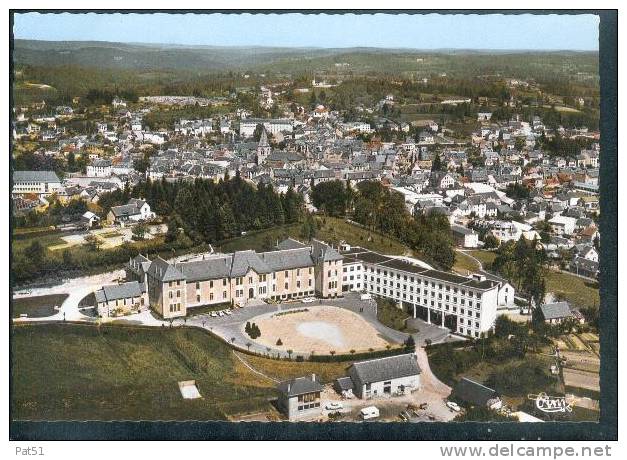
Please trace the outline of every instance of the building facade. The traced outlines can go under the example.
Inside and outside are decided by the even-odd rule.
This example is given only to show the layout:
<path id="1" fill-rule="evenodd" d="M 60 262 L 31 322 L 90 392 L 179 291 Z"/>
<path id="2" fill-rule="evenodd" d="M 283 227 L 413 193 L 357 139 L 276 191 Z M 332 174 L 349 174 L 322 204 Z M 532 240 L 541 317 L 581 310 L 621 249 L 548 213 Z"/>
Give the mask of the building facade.
<path id="1" fill-rule="evenodd" d="M 300 377 L 287 381 L 282 382 L 278 385 L 279 395 L 277 403 L 280 410 L 291 420 L 295 420 L 314 417 L 321 415 L 322 411 L 321 402 L 321 393 L 324 388 L 317 380 L 316 375 L 312 373 L 311 377 Z"/>
<path id="2" fill-rule="evenodd" d="M 314 296 L 335 297 L 342 295 L 341 273 L 342 269 L 342 258 L 339 253 L 325 243 L 314 240 L 311 247 L 295 242 L 290 248 L 260 253 L 250 250 L 208 257 L 204 260 L 172 264 L 158 257 L 152 261 L 141 255 L 131 259 L 126 267 L 127 279 L 137 280 L 145 285 L 151 308 L 164 318 L 169 318 L 185 316 L 188 308 L 225 303 L 245 305 L 252 300 L 272 299 L 276 301 Z"/>
<path id="3" fill-rule="evenodd" d="M 55 193 L 61 188 L 61 182 L 60 180 L 54 171 L 13 171 L 13 185 L 12 194 L 16 195 L 33 194 L 45 196 Z"/>
<path id="4" fill-rule="evenodd" d="M 345 291 L 357 291 L 391 299 L 414 315 L 463 335 L 475 337 L 492 329 L 498 308 L 504 308 L 513 303 L 514 289 L 505 279 L 478 274 L 467 277 L 422 267 L 403 260 L 375 253 L 361 248 L 344 246 L 340 251 L 316 239 L 309 246 L 289 238 L 278 245 L 276 250 L 260 253 L 250 250 L 226 254 L 212 255 L 203 260 L 179 263 L 170 263 L 158 257 L 152 261 L 141 255 L 130 260 L 126 268 L 127 279 L 137 281 L 145 287 L 151 308 L 164 318 L 183 317 L 189 308 L 222 303 L 244 306 L 251 301 L 268 299 L 276 301 L 315 296 L 326 298 L 341 297 Z"/>
<path id="5" fill-rule="evenodd" d="M 415 354 L 406 354 L 375 359 L 366 361 L 356 362 L 349 368 L 348 373 L 353 383 L 353 392 L 358 398 L 366 399 L 406 394 L 420 389 L 420 371 Z"/>
<path id="6" fill-rule="evenodd" d="M 488 332 L 493 327 L 499 302 L 499 292 L 503 289 L 513 290 L 509 284 L 486 278 L 484 274 L 477 274 L 467 277 L 448 272 L 425 268 L 399 259 L 383 255 L 357 247 L 351 248 L 346 247 L 340 254 L 344 257 L 343 266 L 349 274 L 354 267 L 355 279 L 353 285 L 355 290 L 361 290 L 374 295 L 394 300 L 400 308 L 405 308 L 416 317 L 421 317 L 429 323 L 434 323 L 449 328 L 452 332 L 473 337 L 479 337 L 481 333 Z M 511 296 L 507 301 L 513 301 L 514 291 Z"/>

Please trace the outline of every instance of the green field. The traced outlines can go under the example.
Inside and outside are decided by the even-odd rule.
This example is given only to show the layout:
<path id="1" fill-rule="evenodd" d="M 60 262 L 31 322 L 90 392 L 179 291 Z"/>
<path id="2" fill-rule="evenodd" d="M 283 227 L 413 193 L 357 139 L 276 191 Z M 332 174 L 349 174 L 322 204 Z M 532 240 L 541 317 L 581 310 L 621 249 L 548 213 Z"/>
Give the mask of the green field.
<path id="1" fill-rule="evenodd" d="M 496 253 L 484 250 L 471 250 L 473 251 L 468 251 L 468 253 L 477 259 L 480 260 L 483 265 L 489 264 L 493 262 L 496 257 Z"/>
<path id="2" fill-rule="evenodd" d="M 455 254 L 455 262 L 452 268 L 452 270 L 460 274 L 465 275 L 469 272 L 475 272 L 480 269 L 479 265 L 470 257 L 466 254 L 462 252 L 456 251 Z"/>
<path id="3" fill-rule="evenodd" d="M 231 415 L 274 411 L 269 400 L 275 397 L 275 382 L 252 371 L 241 362 L 227 345 L 205 332 L 194 328 L 158 328 L 64 324 L 13 326 L 12 410 L 15 420 L 225 420 Z M 315 373 L 325 382 L 342 375 L 350 363 L 318 363 L 270 360 L 266 358 L 239 354 L 255 369 L 278 380 Z M 184 400 L 180 395 L 178 381 L 195 379 L 202 399 Z"/>
<path id="4" fill-rule="evenodd" d="M 547 291 L 555 293 L 558 298 L 565 300 L 576 306 L 583 307 L 598 307 L 600 303 L 598 284 L 594 282 L 566 273 L 551 271 L 547 274 L 546 281 Z"/>
<path id="5" fill-rule="evenodd" d="M 386 236 L 377 232 L 371 231 L 347 222 L 342 219 L 330 217 L 319 218 L 319 229 L 316 237 L 326 242 L 336 244 L 343 241 L 356 246 L 361 246 L 374 251 L 388 255 L 401 255 L 411 252 L 404 245 L 397 240 Z"/>
<path id="6" fill-rule="evenodd" d="M 26 314 L 30 317 L 45 317 L 54 315 L 56 313 L 55 306 L 60 306 L 68 296 L 68 294 L 54 294 L 50 295 L 26 297 L 14 299 L 12 303 L 13 318 L 19 318 L 21 314 Z"/>
<path id="7" fill-rule="evenodd" d="M 236 359 L 229 347 L 202 331 L 193 329 L 155 329 L 120 327 L 103 327 L 57 324 L 13 327 L 13 382 L 12 405 L 14 418 L 24 420 L 190 420 L 225 420 L 229 414 L 269 409 L 267 398 L 274 394 L 267 381 L 248 370 Z M 180 396 L 178 381 L 196 379 L 202 399 L 185 400 Z"/>

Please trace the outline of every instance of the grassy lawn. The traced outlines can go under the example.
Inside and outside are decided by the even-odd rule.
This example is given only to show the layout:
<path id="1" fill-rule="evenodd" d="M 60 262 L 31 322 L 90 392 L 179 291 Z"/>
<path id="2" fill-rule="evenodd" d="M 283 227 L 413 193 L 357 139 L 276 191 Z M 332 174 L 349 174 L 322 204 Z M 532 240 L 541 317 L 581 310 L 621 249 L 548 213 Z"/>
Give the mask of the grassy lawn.
<path id="1" fill-rule="evenodd" d="M 351 224 L 340 218 L 328 217 L 318 218 L 319 228 L 316 237 L 329 243 L 336 244 L 343 240 L 352 245 L 361 246 L 374 251 L 388 255 L 402 255 L 408 253 L 410 250 L 398 241 L 376 232 L 370 231 L 359 226 Z"/>
<path id="2" fill-rule="evenodd" d="M 13 328 L 12 408 L 15 419 L 28 420 L 225 420 L 229 414 L 256 412 L 270 408 L 268 398 L 275 395 L 274 384 L 246 368 L 234 355 L 229 347 L 203 331 L 189 328 L 157 329 L 111 326 L 55 324 L 17 326 Z M 194 400 L 184 400 L 180 395 L 178 381 L 195 379 L 202 398 Z"/>
<path id="3" fill-rule="evenodd" d="M 273 249 L 276 244 L 289 236 L 299 239 L 300 224 L 293 224 L 259 231 L 249 232 L 246 235 L 226 241 L 216 245 L 216 249 L 224 253 L 251 249 L 259 252 Z"/>
<path id="4" fill-rule="evenodd" d="M 19 318 L 21 314 L 26 314 L 30 317 L 45 317 L 54 315 L 56 311 L 53 306 L 60 306 L 68 296 L 68 294 L 53 294 L 49 295 L 37 296 L 13 299 L 13 318 Z"/>
<path id="5" fill-rule="evenodd" d="M 306 362 L 283 361 L 267 359 L 262 357 L 249 355 L 241 353 L 239 355 L 251 366 L 264 374 L 280 381 L 292 378 L 315 374 L 320 381 L 324 383 L 329 383 L 339 377 L 346 376 L 348 367 L 350 367 L 351 362 L 332 362 L 328 363 Z"/>
<path id="6" fill-rule="evenodd" d="M 475 260 L 474 260 L 466 254 L 465 254 L 456 250 L 455 255 L 455 262 L 452 268 L 452 270 L 460 274 L 465 275 L 469 272 L 475 272 L 481 268 L 478 265 Z"/>
<path id="7" fill-rule="evenodd" d="M 529 352 L 523 359 L 516 357 L 510 357 L 506 359 L 479 359 L 471 349 L 456 349 L 451 353 L 441 347 L 429 351 L 429 360 L 431 369 L 438 378 L 449 385 L 454 386 L 463 376 L 487 385 L 497 390 L 508 404 L 513 405 L 522 404 L 526 399 L 526 393 L 551 392 L 563 392 L 560 382 L 550 374 L 549 367 L 555 360 L 542 354 Z"/>
<path id="8" fill-rule="evenodd" d="M 493 262 L 496 257 L 496 253 L 484 250 L 471 250 L 473 251 L 468 251 L 468 253 L 477 259 L 480 260 L 483 265 L 490 264 Z"/>
<path id="9" fill-rule="evenodd" d="M 23 250 L 31 245 L 34 241 L 38 241 L 44 248 L 49 248 L 54 246 L 63 245 L 67 245 L 67 242 L 61 238 L 60 234 L 49 234 L 51 235 L 35 236 L 29 236 L 24 238 L 12 240 L 13 251 L 19 251 Z"/>
<path id="10" fill-rule="evenodd" d="M 555 293 L 557 297 L 567 301 L 576 306 L 582 307 L 593 306 L 599 307 L 600 301 L 598 284 L 566 273 L 550 271 L 547 276 L 546 281 L 546 285 L 547 291 Z"/>

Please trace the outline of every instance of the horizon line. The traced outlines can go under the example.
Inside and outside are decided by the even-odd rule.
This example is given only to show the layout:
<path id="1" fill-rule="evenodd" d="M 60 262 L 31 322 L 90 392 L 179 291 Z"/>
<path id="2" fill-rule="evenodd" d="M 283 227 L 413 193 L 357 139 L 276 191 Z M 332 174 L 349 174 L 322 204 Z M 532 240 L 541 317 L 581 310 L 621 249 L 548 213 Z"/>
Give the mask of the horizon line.
<path id="1" fill-rule="evenodd" d="M 315 46 L 281 45 L 255 45 L 251 44 L 229 45 L 195 44 L 156 42 L 131 42 L 88 39 L 72 40 L 56 40 L 32 38 L 18 37 L 13 36 L 12 41 L 23 40 L 51 43 L 94 43 L 113 44 L 167 46 L 187 47 L 240 48 L 270 48 L 293 49 L 322 50 L 340 50 L 361 49 L 384 50 L 417 51 L 423 52 L 442 51 L 505 51 L 522 53 L 523 52 L 567 52 L 598 53 L 600 49 L 564 48 L 458 48 L 454 47 L 430 48 L 392 47 L 366 46 Z"/>

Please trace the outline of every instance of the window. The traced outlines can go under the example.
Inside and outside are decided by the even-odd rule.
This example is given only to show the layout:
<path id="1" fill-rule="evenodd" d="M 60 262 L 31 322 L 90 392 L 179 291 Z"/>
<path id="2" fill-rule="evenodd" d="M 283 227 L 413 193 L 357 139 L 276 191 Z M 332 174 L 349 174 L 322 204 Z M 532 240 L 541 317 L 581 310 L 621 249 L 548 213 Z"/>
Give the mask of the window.
<path id="1" fill-rule="evenodd" d="M 197 290 L 200 289 L 200 282 L 196 282 L 196 288 Z"/>
<path id="2" fill-rule="evenodd" d="M 289 276 L 289 272 L 287 271 L 285 271 L 284 274 L 285 277 L 288 277 Z"/>
<path id="3" fill-rule="evenodd" d="M 223 299 L 226 299 L 227 297 L 227 291 L 223 291 Z"/>
<path id="4" fill-rule="evenodd" d="M 213 301 L 214 299 L 214 295 L 212 291 L 210 294 L 210 301 Z"/>
<path id="5" fill-rule="evenodd" d="M 213 281 L 212 279 L 209 283 L 209 287 L 212 288 L 213 288 Z"/>

